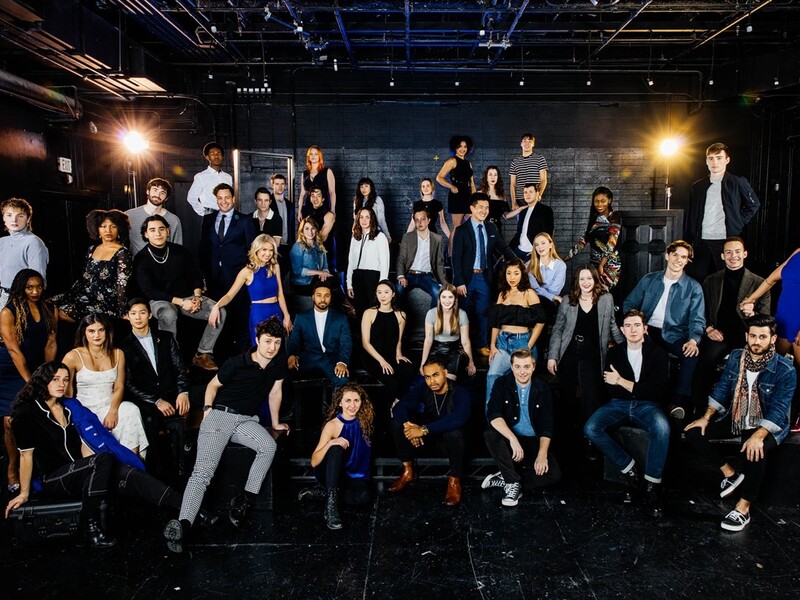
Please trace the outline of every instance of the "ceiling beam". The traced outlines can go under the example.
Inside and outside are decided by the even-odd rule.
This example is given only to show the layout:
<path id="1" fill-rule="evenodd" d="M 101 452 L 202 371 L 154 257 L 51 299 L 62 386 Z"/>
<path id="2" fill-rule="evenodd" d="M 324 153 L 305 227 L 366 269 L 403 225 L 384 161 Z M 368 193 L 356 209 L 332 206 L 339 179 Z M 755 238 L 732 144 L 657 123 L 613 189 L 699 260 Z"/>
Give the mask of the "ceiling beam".
<path id="1" fill-rule="evenodd" d="M 530 0 L 524 0 L 515 17 L 515 18 L 504 37 L 504 40 L 510 41 L 511 35 L 512 35 L 529 4 Z M 507 45 L 503 45 L 498 50 L 490 64 L 490 69 L 494 68 L 500 57 L 506 49 Z"/>
<path id="2" fill-rule="evenodd" d="M 350 63 L 353 67 L 357 68 L 358 66 L 350 40 L 348 35 L 341 15 L 341 11 L 337 10 L 334 13 L 339 29 L 343 42 L 347 51 Z"/>
<path id="3" fill-rule="evenodd" d="M 599 46 L 592 53 L 589 58 L 583 61 L 585 63 L 586 61 L 594 58 L 605 48 L 643 12 L 654 0 L 646 0 L 639 8 L 632 12 L 624 23 L 618 27 L 616 31 Z"/>

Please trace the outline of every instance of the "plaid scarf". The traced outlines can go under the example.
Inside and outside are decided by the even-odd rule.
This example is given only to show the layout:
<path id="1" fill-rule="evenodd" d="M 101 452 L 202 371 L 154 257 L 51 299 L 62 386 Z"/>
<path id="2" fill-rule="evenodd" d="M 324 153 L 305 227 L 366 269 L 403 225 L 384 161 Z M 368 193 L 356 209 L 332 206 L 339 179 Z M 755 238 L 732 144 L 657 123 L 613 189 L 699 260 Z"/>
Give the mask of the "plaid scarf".
<path id="1" fill-rule="evenodd" d="M 758 373 L 768 364 L 775 354 L 775 348 L 774 343 L 761 357 L 754 359 L 748 348 L 743 352 L 740 360 L 739 371 L 735 387 L 732 408 L 732 430 L 733 434 L 739 434 L 744 430 L 752 427 L 762 420 L 762 412 L 758 390 L 758 386 L 754 384 L 751 391 L 748 386 L 746 372 L 749 371 Z"/>

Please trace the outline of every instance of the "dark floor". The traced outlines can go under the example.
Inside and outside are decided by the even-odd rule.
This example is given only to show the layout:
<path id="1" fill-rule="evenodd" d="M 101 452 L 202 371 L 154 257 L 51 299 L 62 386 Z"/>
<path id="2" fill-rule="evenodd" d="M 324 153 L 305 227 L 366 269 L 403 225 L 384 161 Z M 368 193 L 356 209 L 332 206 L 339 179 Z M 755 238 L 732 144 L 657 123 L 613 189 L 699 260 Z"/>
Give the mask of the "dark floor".
<path id="1" fill-rule="evenodd" d="M 718 522 L 732 502 L 719 502 L 714 496 L 717 480 L 712 468 L 691 464 L 675 469 L 666 496 L 667 516 L 655 521 L 636 506 L 622 506 L 618 490 L 601 480 L 601 461 L 581 463 L 569 478 L 551 490 L 526 493 L 517 508 L 500 507 L 501 490 L 482 491 L 477 477 L 465 482 L 464 503 L 455 509 L 443 506 L 444 479 L 422 481 L 397 497 L 379 491 L 370 507 L 344 511 L 345 530 L 333 532 L 324 527 L 321 501 L 298 503 L 296 493 L 306 484 L 276 475 L 274 511 L 257 512 L 251 526 L 239 532 L 223 519 L 197 536 L 190 550 L 179 556 L 167 552 L 160 533 L 167 516 L 137 507 L 121 505 L 111 517 L 120 542 L 111 550 L 95 551 L 76 547 L 72 539 L 29 544 L 10 541 L 6 530 L 0 550 L 0 598 L 168 598 L 328 598 L 572 598 L 800 598 L 800 508 L 757 506 L 750 527 L 738 535 L 720 531 Z"/>

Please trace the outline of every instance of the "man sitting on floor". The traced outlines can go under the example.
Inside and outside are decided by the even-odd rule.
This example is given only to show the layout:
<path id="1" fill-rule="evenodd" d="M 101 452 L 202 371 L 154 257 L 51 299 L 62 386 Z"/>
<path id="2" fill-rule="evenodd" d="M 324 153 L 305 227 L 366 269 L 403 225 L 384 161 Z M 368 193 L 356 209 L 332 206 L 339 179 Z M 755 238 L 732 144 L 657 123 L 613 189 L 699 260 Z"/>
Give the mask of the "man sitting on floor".
<path id="1" fill-rule="evenodd" d="M 511 354 L 511 372 L 495 380 L 487 407 L 487 419 L 491 427 L 485 431 L 484 436 L 488 450 L 500 469 L 500 472 L 487 476 L 482 483 L 482 488 L 503 487 L 505 495 L 501 502 L 503 506 L 516 506 L 522 495 L 522 486 L 533 488 L 555 484 L 561 479 L 561 472 L 555 457 L 548 453 L 553 431 L 553 408 L 552 395 L 548 386 L 533 377 L 536 362 L 528 349 L 520 349 Z"/>
<path id="2" fill-rule="evenodd" d="M 774 318 L 766 315 L 755 315 L 747 320 L 747 342 L 745 348 L 734 350 L 727 360 L 723 374 L 708 398 L 708 407 L 703 417 L 692 422 L 685 429 L 687 443 L 701 455 L 715 460 L 724 477 L 721 483 L 720 498 L 726 498 L 740 486 L 740 500 L 721 522 L 722 529 L 739 532 L 749 524 L 751 504 L 757 497 L 765 472 L 766 455 L 777 447 L 786 437 L 789 431 L 789 413 L 797 377 L 793 364 L 775 352 L 776 326 Z M 730 437 L 740 435 L 745 459 L 741 472 L 735 470 L 709 443 L 709 439 Z M 711 418 L 718 413 L 715 423 L 710 423 Z M 730 426 L 726 417 L 730 413 Z"/>
<path id="3" fill-rule="evenodd" d="M 661 399 L 667 379 L 667 355 L 661 348 L 646 337 L 647 329 L 644 313 L 634 308 L 625 313 L 622 330 L 627 342 L 609 349 L 607 360 L 608 370 L 604 374 L 610 400 L 596 411 L 585 424 L 584 432 L 589 441 L 601 450 L 628 479 L 633 487 L 638 487 L 638 475 L 634 460 L 629 453 L 613 440 L 609 433 L 626 424 L 642 429 L 648 433 L 649 441 L 644 473 L 645 485 L 645 503 L 655 517 L 662 516 L 662 512 L 659 489 L 669 446 L 670 425 L 662 406 Z"/>

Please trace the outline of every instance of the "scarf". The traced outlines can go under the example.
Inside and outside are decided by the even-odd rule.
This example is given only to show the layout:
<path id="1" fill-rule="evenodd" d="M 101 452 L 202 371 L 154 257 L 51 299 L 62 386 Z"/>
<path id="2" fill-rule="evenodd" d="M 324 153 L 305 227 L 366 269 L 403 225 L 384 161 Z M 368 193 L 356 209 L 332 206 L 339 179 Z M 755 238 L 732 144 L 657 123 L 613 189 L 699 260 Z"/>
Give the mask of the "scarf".
<path id="1" fill-rule="evenodd" d="M 746 372 L 751 371 L 757 373 L 764 369 L 775 355 L 775 346 L 771 345 L 769 349 L 759 359 L 754 359 L 749 350 L 745 349 L 742 353 L 737 380 L 735 386 L 732 407 L 732 432 L 739 435 L 743 430 L 748 429 L 748 419 L 752 423 L 757 423 L 763 418 L 758 390 L 758 386 L 754 384 L 751 392 L 748 386 Z"/>

